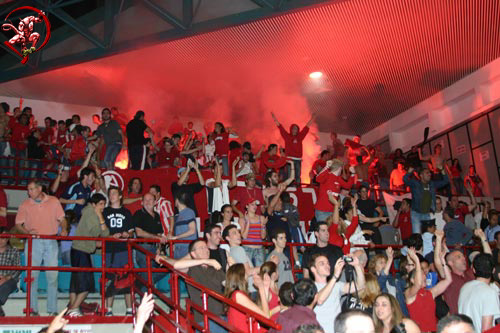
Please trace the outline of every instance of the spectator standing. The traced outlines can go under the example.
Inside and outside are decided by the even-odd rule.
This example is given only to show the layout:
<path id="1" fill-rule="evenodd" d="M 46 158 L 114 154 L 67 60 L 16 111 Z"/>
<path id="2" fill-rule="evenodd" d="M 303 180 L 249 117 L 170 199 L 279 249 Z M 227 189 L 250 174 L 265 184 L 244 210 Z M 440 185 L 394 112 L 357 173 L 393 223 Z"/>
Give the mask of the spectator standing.
<path id="1" fill-rule="evenodd" d="M 315 114 L 312 115 L 310 119 L 301 131 L 297 124 L 292 124 L 288 133 L 277 119 L 273 112 L 271 114 L 274 121 L 278 127 L 281 135 L 285 142 L 285 151 L 287 158 L 293 162 L 295 171 L 295 181 L 297 185 L 300 184 L 301 170 L 301 166 L 303 151 L 303 141 L 309 131 L 309 127 L 312 123 L 315 117 Z"/>
<path id="2" fill-rule="evenodd" d="M 5 304 L 10 294 L 16 291 L 19 278 L 22 270 L 0 270 L 0 317 L 4 317 L 5 315 L 3 308 L 2 308 Z M 0 238 L 0 266 L 20 266 L 20 256 L 18 250 L 12 248 L 9 244 L 9 238 L 5 237 L 6 238 Z M 0 235 L 3 234 L 8 233 L 4 226 L 0 226 Z"/>
<path id="3" fill-rule="evenodd" d="M 174 213 L 173 208 L 171 202 L 161 195 L 161 187 L 155 184 L 150 187 L 149 191 L 155 198 L 155 204 L 154 209 L 159 215 L 162 223 L 163 229 L 165 235 L 173 235 L 174 219 Z"/>
<path id="4" fill-rule="evenodd" d="M 332 147 L 331 145 L 332 151 L 331 150 L 332 158 L 337 159 L 343 159 L 345 156 L 345 152 L 346 148 L 344 144 L 338 137 L 336 132 L 332 131 L 330 134 L 330 138 L 332 142 Z"/>
<path id="5" fill-rule="evenodd" d="M 76 237 L 104 237 L 109 236 L 109 231 L 102 213 L 105 207 L 106 199 L 102 194 L 96 193 L 90 198 L 89 203 L 83 210 L 81 218 L 75 233 Z M 83 316 L 80 307 L 88 294 L 95 291 L 95 284 L 93 272 L 83 272 L 72 272 L 70 284 L 70 298 L 67 315 L 71 317 L 76 317 Z M 96 241 L 88 241 L 76 240 L 72 242 L 71 257 L 71 261 L 72 267 L 81 267 L 92 268 L 91 254 L 96 251 Z"/>
<path id="6" fill-rule="evenodd" d="M 302 257 L 302 264 L 304 276 L 306 278 L 312 277 L 309 270 L 311 260 L 314 255 L 318 254 L 322 254 L 327 257 L 330 264 L 331 271 L 329 277 L 334 273 L 333 270 L 338 259 L 342 257 L 343 255 L 342 249 L 340 247 L 330 244 L 329 243 L 330 234 L 329 233 L 329 228 L 326 222 L 319 222 L 317 225 L 317 230 L 314 231 L 316 241 L 315 245 L 307 248 Z"/>
<path id="7" fill-rule="evenodd" d="M 379 222 L 386 222 L 388 217 L 384 217 L 384 214 L 382 210 L 376 203 L 374 200 L 368 197 L 368 186 L 362 185 L 359 189 L 359 193 L 360 197 L 356 203 L 358 208 L 361 213 L 359 217 L 360 226 L 363 231 L 370 230 L 369 237 L 364 237 L 376 244 L 382 244 L 382 240 L 381 236 L 380 231 L 378 227 Z"/>
<path id="8" fill-rule="evenodd" d="M 476 333 L 485 332 L 495 325 L 494 320 L 500 313 L 499 294 L 489 285 L 492 277 L 493 270 L 495 266 L 493 262 L 491 254 L 482 253 L 477 255 L 473 262 L 473 269 L 475 280 L 465 283 L 460 291 L 458 303 L 458 309 L 459 313 L 469 316 L 473 321 Z"/>
<path id="9" fill-rule="evenodd" d="M 399 228 L 401 236 L 401 238 L 403 241 L 407 239 L 411 236 L 412 232 L 411 207 L 411 200 L 405 197 L 401 202 L 401 204 L 398 210 L 393 222 L 394 228 Z"/>
<path id="10" fill-rule="evenodd" d="M 173 184 L 172 182 L 171 189 L 174 199 L 182 193 L 186 193 L 187 206 L 194 211 L 196 216 L 199 216 L 195 204 L 194 195 L 202 190 L 205 183 L 203 176 L 201 173 L 197 161 L 193 166 L 184 167 L 180 168 L 177 173 L 179 180 Z M 188 184 L 190 171 L 192 167 L 195 171 L 199 182 Z M 174 214 L 178 212 L 177 210 L 174 210 Z"/>
<path id="11" fill-rule="evenodd" d="M 128 190 L 127 199 L 131 203 L 125 203 L 125 207 L 130 210 L 132 214 L 141 209 L 142 207 L 142 193 L 143 185 L 141 179 L 137 177 L 134 177 L 129 180 L 128 186 Z"/>
<path id="12" fill-rule="evenodd" d="M 3 187 L 1 185 L 0 187 L 0 227 L 7 227 L 7 211 L 8 203 L 6 194 Z"/>
<path id="13" fill-rule="evenodd" d="M 500 227 L 498 223 L 499 214 L 498 211 L 491 209 L 488 213 L 488 221 L 489 223 L 484 232 L 486 236 L 488 241 L 491 242 L 495 241 L 495 234 L 500 231 Z"/>
<path id="14" fill-rule="evenodd" d="M 56 198 L 45 194 L 42 190 L 42 182 L 33 179 L 28 185 L 28 194 L 29 198 L 22 202 L 18 210 L 16 217 L 16 226 L 19 231 L 24 234 L 41 235 L 56 235 L 60 225 L 62 228 L 61 236 L 66 236 L 67 224 L 64 218 L 64 212 L 60 203 Z M 59 250 L 57 240 L 49 239 L 32 239 L 32 266 L 41 266 L 58 267 L 58 254 Z M 47 310 L 49 314 L 57 313 L 57 293 L 58 271 L 46 271 L 47 283 Z M 38 281 L 39 271 L 32 271 L 31 294 L 30 302 L 32 308 L 27 310 L 31 310 L 34 315 L 38 315 Z M 28 257 L 28 247 L 26 247 L 26 257 Z"/>
<path id="15" fill-rule="evenodd" d="M 469 168 L 469 171 L 467 175 L 464 180 L 465 187 L 467 188 L 468 186 L 472 187 L 472 192 L 474 197 L 480 197 L 484 196 L 482 186 L 483 188 L 484 183 L 481 178 L 476 172 L 475 166 L 471 165 Z"/>
<path id="16" fill-rule="evenodd" d="M 274 244 L 274 250 L 267 256 L 267 261 L 271 260 L 274 255 L 278 261 L 277 267 L 278 271 L 278 289 L 286 282 L 294 282 L 294 278 L 292 272 L 292 267 L 288 258 L 284 253 L 284 249 L 286 248 L 286 241 L 287 243 L 286 232 L 280 228 L 274 229 L 271 239 Z"/>
<path id="17" fill-rule="evenodd" d="M 186 273 L 198 283 L 219 294 L 223 294 L 223 283 L 226 279 L 226 275 L 220 264 L 217 260 L 209 258 L 210 250 L 205 241 L 201 240 L 193 240 L 189 245 L 189 253 L 191 258 L 185 258 L 174 263 L 174 268 Z M 212 313 L 219 316 L 222 320 L 226 320 L 224 310 L 223 303 L 208 295 L 207 300 L 208 307 Z M 190 299 L 199 306 L 203 308 L 203 303 L 202 295 L 200 290 L 188 284 L 187 287 Z M 224 328 L 214 321 L 209 319 L 209 328 L 210 332 L 219 333 L 223 333 L 227 332 Z M 193 309 L 195 320 L 199 325 L 203 326 L 203 314 Z"/>
<path id="18" fill-rule="evenodd" d="M 215 152 L 216 158 L 220 158 L 223 170 L 223 175 L 227 177 L 229 174 L 229 162 L 228 158 L 229 150 L 229 138 L 238 138 L 237 134 L 230 128 L 225 128 L 221 122 L 216 122 L 214 129 L 213 136 L 215 143 Z"/>
<path id="19" fill-rule="evenodd" d="M 1 103 L 0 104 L 0 157 L 4 156 L 4 152 L 7 146 L 7 136 L 9 131 L 9 127 L 8 126 L 10 118 L 8 114 L 10 107 L 8 103 L 4 102 L 3 102 Z"/>
<path id="20" fill-rule="evenodd" d="M 89 168 L 84 168 L 80 173 L 79 181 L 70 186 L 63 195 L 63 196 L 60 200 L 61 203 L 66 205 L 64 210 L 74 210 L 78 220 L 82 214 L 82 210 L 85 206 L 90 197 L 92 190 L 92 186 L 95 180 L 96 174 L 94 170 Z"/>
<path id="21" fill-rule="evenodd" d="M 342 188 L 346 189 L 350 189 L 354 183 L 354 177 L 350 177 L 348 181 L 341 177 L 341 173 L 343 169 L 343 161 L 336 159 L 327 161 L 325 168 L 317 175 L 316 180 L 320 185 L 318 193 L 318 200 L 315 206 L 315 217 L 318 222 L 326 221 L 326 220 L 332 213 L 333 207 L 328 198 L 328 193 L 331 193 L 337 197 L 340 193 Z"/>
<path id="22" fill-rule="evenodd" d="M 268 217 L 261 216 L 257 213 L 258 205 L 258 201 L 254 198 L 250 198 L 248 202 L 245 205 L 246 209 L 246 213 L 240 221 L 241 229 L 241 235 L 246 242 L 261 243 L 266 239 L 267 233 L 266 225 L 268 222 Z M 248 244 L 243 246 L 246 254 L 254 266 L 259 266 L 263 264 L 265 257 L 265 252 L 263 245 L 257 244 Z"/>
<path id="23" fill-rule="evenodd" d="M 437 326 L 436 309 L 436 305 L 435 298 L 442 294 L 451 283 L 452 281 L 450 270 L 445 264 L 444 269 L 444 279 L 439 282 L 433 287 L 429 289 L 425 289 L 426 283 L 426 277 L 421 267 L 420 261 L 413 248 L 408 249 L 408 255 L 415 265 L 415 269 L 410 272 L 409 277 L 408 287 L 405 292 L 406 302 L 410 316 L 418 325 L 423 331 L 435 331 Z"/>
<path id="24" fill-rule="evenodd" d="M 350 293 L 351 289 L 360 291 L 364 289 L 365 285 L 364 274 L 363 269 L 360 265 L 358 259 L 354 257 L 351 263 L 356 273 L 357 281 L 352 281 L 347 283 L 339 281 L 343 269 L 346 264 L 342 258 L 338 259 L 335 265 L 333 277 L 328 281 L 327 279 L 330 274 L 330 269 L 328 257 L 319 254 L 311 258 L 310 269 L 314 276 L 315 284 L 318 290 L 318 295 L 317 304 L 314 310 L 317 319 L 325 331 L 325 333 L 334 333 L 334 328 L 331 320 L 335 320 L 341 311 L 341 296 Z"/>
<path id="25" fill-rule="evenodd" d="M 147 141 L 144 135 L 144 132 L 148 132 L 149 138 L 153 138 L 154 134 L 150 127 L 146 125 L 145 120 L 145 114 L 143 110 L 139 110 L 134 117 L 134 119 L 129 122 L 126 127 L 126 133 L 128 141 L 128 153 L 130 164 L 130 168 L 134 170 L 144 170 L 146 167 L 147 150 L 146 145 Z M 152 139 L 151 143 L 156 149 L 156 145 Z"/>
<path id="26" fill-rule="evenodd" d="M 282 210 L 282 202 L 280 197 L 285 189 L 285 185 L 280 185 L 279 190 L 276 194 L 269 197 L 270 202 L 266 213 L 268 220 L 267 224 L 265 225 L 267 236 L 266 238 L 269 239 L 272 234 L 274 229 L 280 228 L 286 232 L 287 238 L 291 240 L 291 234 L 289 224 L 287 218 L 283 215 Z"/>
<path id="27" fill-rule="evenodd" d="M 467 184 L 466 189 L 472 204 L 465 204 L 459 201 L 457 196 L 453 196 L 451 197 L 447 206 L 453 208 L 454 212 L 453 218 L 459 220 L 465 225 L 465 216 L 473 212 L 477 205 L 473 192 L 472 188 Z"/>
<path id="28" fill-rule="evenodd" d="M 277 193 L 280 185 L 287 187 L 293 182 L 295 173 L 293 163 L 289 162 L 291 165 L 291 172 L 288 179 L 283 182 L 279 183 L 279 177 L 278 173 L 274 170 L 269 170 L 271 171 L 266 172 L 264 180 L 266 186 L 263 191 L 263 194 L 266 205 L 269 203 L 269 197 Z"/>
<path id="29" fill-rule="evenodd" d="M 446 223 L 443 218 L 443 205 L 441 197 L 437 196 L 436 197 L 436 207 L 433 213 L 430 214 L 430 218 L 435 220 L 436 224 L 436 229 L 439 230 L 443 230 Z"/>
<path id="30" fill-rule="evenodd" d="M 462 173 L 462 169 L 459 160 L 455 158 L 456 159 L 452 159 L 451 164 L 449 167 L 451 178 L 452 176 L 452 182 L 454 191 L 453 192 L 454 195 L 462 195 L 464 192 L 464 182 L 461 173 Z"/>
<path id="31" fill-rule="evenodd" d="M 446 238 L 446 242 L 448 246 L 465 245 L 469 242 L 473 235 L 472 231 L 468 228 L 460 221 L 454 218 L 455 214 L 454 215 L 455 210 L 449 206 L 444 210 L 443 217 L 446 223 L 446 224 L 443 230 L 445 234 Z"/>
<path id="32" fill-rule="evenodd" d="M 142 202 L 143 207 L 134 214 L 133 219 L 136 234 L 138 238 L 150 239 L 159 241 L 163 244 L 167 242 L 167 238 L 163 233 L 163 229 L 159 214 L 154 211 L 154 207 L 155 197 L 150 193 L 145 193 Z M 139 243 L 144 249 L 150 252 L 158 254 L 160 253 L 160 247 L 158 243 L 146 242 L 142 243 Z M 145 254 L 140 251 L 136 251 L 136 260 L 139 268 L 147 268 L 147 258 Z M 154 284 L 164 276 L 160 273 L 153 273 L 152 280 Z M 140 276 L 145 280 L 147 280 L 147 273 L 141 271 Z M 152 267 L 158 268 L 160 266 L 156 263 L 152 263 Z M 141 290 L 146 290 L 146 286 L 142 286 Z"/>
<path id="33" fill-rule="evenodd" d="M 228 264 L 227 255 L 226 250 L 220 247 L 220 242 L 222 239 L 221 228 L 218 224 L 216 225 L 212 224 L 208 224 L 205 228 L 204 233 L 206 240 L 207 245 L 210 253 L 208 258 L 217 260 L 221 266 L 224 273 Z"/>
<path id="34" fill-rule="evenodd" d="M 116 120 L 112 119 L 112 115 L 110 109 L 104 108 L 101 113 L 102 123 L 98 127 L 94 134 L 89 140 L 93 138 L 102 138 L 106 146 L 106 150 L 102 167 L 112 171 L 114 168 L 115 162 L 118 155 L 122 149 L 126 149 L 126 143 L 125 136 L 119 124 Z"/>
<path id="35" fill-rule="evenodd" d="M 404 162 L 402 161 L 398 161 L 397 164 L 397 168 L 392 170 L 391 174 L 390 175 L 390 190 L 395 191 L 404 191 L 406 187 L 404 183 L 403 178 L 406 173 L 406 171 L 404 167 Z M 398 195 L 401 192 L 397 192 Z"/>
<path id="36" fill-rule="evenodd" d="M 311 181 L 312 184 L 318 184 L 315 179 L 316 177 L 326 165 L 326 162 L 331 159 L 331 155 L 330 151 L 326 150 L 323 150 L 320 155 L 320 158 L 315 161 L 312 166 L 311 170 L 309 174 Z"/>
<path id="37" fill-rule="evenodd" d="M 188 200 L 188 193 L 179 193 L 175 198 L 175 205 L 179 213 L 175 215 L 174 221 L 173 236 L 168 237 L 171 240 L 194 240 L 198 238 L 197 232 L 195 212 L 187 206 Z M 183 243 L 176 243 L 174 249 L 174 259 L 181 259 L 189 253 L 189 244 Z"/>
<path id="38" fill-rule="evenodd" d="M 329 198 L 330 202 L 334 205 L 334 213 L 326 221 L 330 224 L 329 231 L 329 243 L 341 248 L 344 254 L 350 254 L 350 242 L 349 240 L 356 230 L 358 226 L 358 218 L 356 205 L 357 195 L 356 198 L 351 198 L 352 210 L 353 215 L 351 223 L 347 225 L 344 220 L 340 218 L 339 209 L 340 203 L 336 199 L 334 195 L 330 193 Z"/>
<path id="39" fill-rule="evenodd" d="M 123 194 L 120 188 L 112 186 L 108 190 L 109 206 L 105 208 L 102 213 L 107 227 L 111 236 L 118 239 L 127 239 L 133 236 L 134 227 L 130 211 L 122 206 L 123 202 Z M 127 244 L 120 242 L 108 242 L 106 245 L 106 261 L 107 267 L 114 268 L 122 268 L 128 266 L 128 255 Z M 107 299 L 107 308 L 106 315 L 110 316 L 113 315 L 112 309 L 115 294 L 123 291 L 117 290 L 115 285 Z M 126 315 L 132 315 L 131 298 L 130 293 L 125 293 Z"/>
<path id="40" fill-rule="evenodd" d="M 412 229 L 412 233 L 421 233 L 421 220 L 430 220 L 430 212 L 435 210 L 436 194 L 436 190 L 447 185 L 449 181 L 444 169 L 442 170 L 443 176 L 443 180 L 431 180 L 431 173 L 429 169 L 423 168 L 419 173 L 420 178 L 419 180 L 411 178 L 414 170 L 411 166 L 406 175 L 403 177 L 405 185 L 409 186 L 411 191 L 412 197 L 411 203 L 412 207 L 411 211 Z"/>
<path id="41" fill-rule="evenodd" d="M 292 288 L 292 293 L 293 305 L 285 311 L 280 313 L 277 318 L 276 323 L 282 326 L 282 330 L 278 332 L 286 333 L 292 333 L 297 332 L 297 328 L 303 325 L 315 325 L 319 326 L 319 323 L 313 310 L 317 300 L 317 288 L 312 280 L 305 278 L 295 283 Z M 273 329 L 269 333 L 277 333 L 277 331 Z M 281 288 L 280 290 L 280 299 L 281 297 Z"/>
<path id="42" fill-rule="evenodd" d="M 264 203 L 265 203 L 262 189 L 256 186 L 256 181 L 255 174 L 247 174 L 245 177 L 245 187 L 238 187 L 233 191 L 236 193 L 230 193 L 232 199 L 231 204 L 233 211 L 239 215 L 243 215 L 245 210 L 244 204 L 248 202 L 250 198 L 255 198 L 263 208 L 265 207 Z M 236 176 L 233 172 L 232 177 L 233 177 L 232 182 L 233 184 L 237 184 Z"/>

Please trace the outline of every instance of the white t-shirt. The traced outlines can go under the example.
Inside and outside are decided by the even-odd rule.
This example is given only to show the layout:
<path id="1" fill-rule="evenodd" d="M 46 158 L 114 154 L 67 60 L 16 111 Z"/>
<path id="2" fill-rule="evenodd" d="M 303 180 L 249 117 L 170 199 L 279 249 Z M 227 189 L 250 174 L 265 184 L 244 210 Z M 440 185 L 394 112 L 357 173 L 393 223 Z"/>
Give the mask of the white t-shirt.
<path id="1" fill-rule="evenodd" d="M 500 314 L 500 305 L 498 293 L 486 283 L 476 280 L 465 283 L 460 291 L 458 306 L 459 313 L 469 316 L 473 321 L 476 333 L 482 333 L 482 317 L 491 315 L 494 317 Z"/>
<path id="2" fill-rule="evenodd" d="M 326 333 L 334 333 L 334 322 L 336 318 L 341 312 L 341 306 L 340 299 L 341 301 L 342 292 L 345 282 L 337 281 L 334 286 L 329 296 L 324 303 L 320 305 L 318 304 L 315 306 L 314 311 L 316 314 L 316 318 L 319 323 L 322 327 Z M 315 282 L 318 292 L 327 285 L 325 283 L 321 283 Z"/>
<path id="3" fill-rule="evenodd" d="M 444 230 L 444 227 L 446 223 L 443 218 L 443 212 L 441 211 L 442 212 L 431 213 L 430 216 L 431 219 L 435 219 L 436 227 L 436 229 L 441 231 Z"/>
<path id="4" fill-rule="evenodd" d="M 424 257 L 429 253 L 433 251 L 432 240 L 434 234 L 433 234 L 429 232 L 426 232 L 422 234 L 423 246 L 422 254 Z"/>

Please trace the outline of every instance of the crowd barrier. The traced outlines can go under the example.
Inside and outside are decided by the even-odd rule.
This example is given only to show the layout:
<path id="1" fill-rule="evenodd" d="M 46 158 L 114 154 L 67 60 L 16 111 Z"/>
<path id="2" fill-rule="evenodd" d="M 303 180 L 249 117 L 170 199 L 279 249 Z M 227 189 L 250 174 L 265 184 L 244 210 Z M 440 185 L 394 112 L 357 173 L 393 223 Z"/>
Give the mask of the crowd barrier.
<path id="1" fill-rule="evenodd" d="M 212 297 L 247 314 L 248 332 L 252 332 L 254 320 L 264 327 L 279 329 L 278 325 L 270 320 L 251 311 L 194 281 L 191 277 L 177 270 L 171 265 L 164 261 L 162 268 L 154 268 L 152 264 L 156 254 L 146 250 L 138 243 L 158 243 L 158 240 L 79 237 L 49 236 L 18 234 L 0 234 L 0 238 L 16 238 L 25 240 L 26 258 L 26 266 L 0 266 L 0 270 L 17 270 L 26 271 L 25 281 L 26 285 L 26 300 L 25 317 L 15 318 L 4 318 L 7 323 L 34 323 L 49 322 L 51 317 L 32 317 L 30 311 L 30 303 L 32 271 L 85 272 L 96 272 L 102 274 L 99 279 L 101 306 L 96 316 L 106 322 L 105 318 L 106 307 L 101 305 L 105 303 L 106 273 L 116 273 L 123 272 L 127 273 L 131 287 L 132 305 L 134 316 L 140 300 L 135 297 L 137 295 L 142 296 L 142 292 L 137 288 L 135 282 L 147 287 L 149 293 L 154 294 L 156 299 L 164 303 L 171 311 L 165 311 L 159 304 L 155 304 L 155 314 L 152 318 L 153 326 L 153 332 L 181 332 L 199 330 L 203 331 L 208 325 L 209 320 L 214 321 L 233 332 L 240 332 L 239 327 L 232 327 L 226 322 L 222 320 L 207 307 L 207 298 Z M 32 266 L 31 250 L 35 239 L 101 241 L 102 267 L 83 268 L 75 267 L 62 267 Z M 128 263 L 128 268 L 106 268 L 106 242 L 123 242 L 127 243 Z M 202 295 L 202 306 L 196 305 L 189 297 L 185 301 L 185 309 L 181 305 L 181 284 L 189 285 L 200 290 Z M 168 292 L 159 288 L 153 282 L 152 273 L 167 273 L 170 287 Z M 147 267 L 143 268 L 134 267 L 133 251 L 143 252 L 147 259 Z M 292 247 L 306 247 L 314 245 L 307 243 L 287 243 L 292 263 L 295 262 Z M 203 316 L 203 327 L 198 323 L 194 321 L 191 309 L 199 311 Z M 168 242 L 170 258 L 174 256 L 174 243 L 189 243 L 190 241 L 177 240 Z M 374 245 L 372 249 L 382 249 L 391 246 L 396 249 L 400 249 L 402 245 Z M 464 253 L 480 248 L 477 246 L 462 246 Z M 293 267 L 292 270 L 295 280 L 303 269 Z M 270 243 L 257 243 L 243 242 L 242 245 L 261 244 L 268 246 L 274 245 Z M 147 273 L 147 281 L 137 274 L 142 272 Z M 394 275 L 397 271 L 393 263 L 391 271 Z M 367 245 L 353 245 L 353 247 L 367 248 Z M 84 320 L 90 320 L 87 315 Z M 76 321 L 83 322 L 82 319 Z"/>

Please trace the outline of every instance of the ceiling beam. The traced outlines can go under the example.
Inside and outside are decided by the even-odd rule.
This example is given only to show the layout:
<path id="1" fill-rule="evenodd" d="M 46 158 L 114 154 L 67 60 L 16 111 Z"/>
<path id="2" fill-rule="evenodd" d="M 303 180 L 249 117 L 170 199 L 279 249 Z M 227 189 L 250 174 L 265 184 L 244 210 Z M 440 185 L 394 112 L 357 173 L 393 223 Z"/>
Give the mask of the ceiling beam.
<path id="1" fill-rule="evenodd" d="M 180 20 L 162 7 L 155 3 L 151 0 L 143 0 L 144 5 L 151 11 L 156 15 L 171 25 L 175 28 L 185 30 L 187 30 L 187 28 L 181 20 Z"/>
<path id="2" fill-rule="evenodd" d="M 272 9 L 267 7 L 259 8 L 209 20 L 195 23 L 188 30 L 180 20 L 176 28 L 143 36 L 130 40 L 115 43 L 109 48 L 98 47 L 70 55 L 66 55 L 56 58 L 43 61 L 36 69 L 32 69 L 24 67 L 1 71 L 0 83 L 60 68 L 67 66 L 98 59 L 137 49 L 137 45 L 144 47 L 175 40 L 185 38 L 251 22 L 258 20 L 285 14 L 291 12 L 315 6 L 320 6 L 337 2 L 342 2 L 347 0 L 288 0 L 283 3 L 281 8 Z M 143 0 L 144 3 L 153 3 L 149 0 Z"/>

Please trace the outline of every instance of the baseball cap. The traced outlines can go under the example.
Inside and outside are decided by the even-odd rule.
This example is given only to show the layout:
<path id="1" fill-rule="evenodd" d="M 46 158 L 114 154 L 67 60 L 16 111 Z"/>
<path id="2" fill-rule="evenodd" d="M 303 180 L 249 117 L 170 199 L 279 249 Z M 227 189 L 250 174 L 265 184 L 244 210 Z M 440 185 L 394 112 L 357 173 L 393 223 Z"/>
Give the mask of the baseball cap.
<path id="1" fill-rule="evenodd" d="M 255 202 L 256 205 L 260 205 L 260 201 L 253 197 L 250 197 L 245 203 L 245 207 L 250 204 Z"/>

